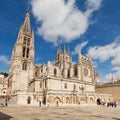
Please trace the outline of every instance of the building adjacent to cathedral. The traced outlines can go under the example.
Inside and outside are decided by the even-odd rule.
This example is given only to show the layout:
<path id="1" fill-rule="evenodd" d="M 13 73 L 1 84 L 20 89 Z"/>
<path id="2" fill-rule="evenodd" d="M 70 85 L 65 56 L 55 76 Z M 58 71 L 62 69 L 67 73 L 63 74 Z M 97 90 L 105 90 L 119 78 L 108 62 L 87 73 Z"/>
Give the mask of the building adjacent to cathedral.
<path id="1" fill-rule="evenodd" d="M 7 83 L 7 78 L 2 74 L 0 72 L 0 98 L 7 95 L 7 85 L 8 81 Z"/>
<path id="2" fill-rule="evenodd" d="M 114 101 L 116 101 L 119 105 L 120 103 L 120 80 L 112 80 L 112 82 L 107 82 L 96 86 L 96 92 L 103 94 L 112 94 L 112 95 L 114 99 Z"/>
<path id="3" fill-rule="evenodd" d="M 60 47 L 57 51 L 55 62 L 54 64 L 50 62 L 46 64 L 42 65 L 38 65 L 34 64 L 34 53 L 35 55 L 34 46 L 34 31 L 31 30 L 30 19 L 30 14 L 27 10 L 25 19 L 19 31 L 17 39 L 12 52 L 10 67 L 8 81 L 8 85 L 9 93 L 8 93 L 15 102 L 19 104 L 34 104 L 39 102 L 37 101 L 41 101 L 43 104 L 47 104 L 49 102 L 50 105 L 60 105 L 86 103 L 96 103 L 97 100 L 100 99 L 104 101 L 110 101 L 112 98 L 112 96 L 108 94 L 99 94 L 95 93 L 95 86 L 98 81 L 99 83 L 99 78 L 95 71 L 93 69 L 92 62 L 90 58 L 79 53 L 78 56 L 78 60 L 77 64 L 73 64 L 69 49 L 64 48 L 64 50 L 63 51 Z"/>

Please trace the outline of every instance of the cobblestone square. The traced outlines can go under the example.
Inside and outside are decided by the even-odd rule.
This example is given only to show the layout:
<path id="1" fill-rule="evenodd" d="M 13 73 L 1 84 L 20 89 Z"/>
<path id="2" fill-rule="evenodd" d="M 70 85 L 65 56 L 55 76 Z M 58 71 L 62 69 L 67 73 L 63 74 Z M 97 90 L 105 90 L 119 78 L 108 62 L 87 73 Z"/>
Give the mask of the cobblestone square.
<path id="1" fill-rule="evenodd" d="M 48 107 L 44 106 L 40 107 L 36 106 L 26 106 L 10 105 L 12 106 L 4 107 L 0 107 L 0 120 L 120 120 L 120 106 L 117 106 L 117 108 L 98 106 L 79 106 L 69 107 L 71 106 L 63 107 Z"/>

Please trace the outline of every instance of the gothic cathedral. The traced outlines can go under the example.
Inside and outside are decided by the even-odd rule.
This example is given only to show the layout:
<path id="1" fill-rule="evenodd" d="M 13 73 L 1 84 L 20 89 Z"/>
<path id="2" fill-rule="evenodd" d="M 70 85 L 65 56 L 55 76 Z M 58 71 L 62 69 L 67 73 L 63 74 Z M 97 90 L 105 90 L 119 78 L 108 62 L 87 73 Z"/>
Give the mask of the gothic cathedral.
<path id="1" fill-rule="evenodd" d="M 60 47 L 57 51 L 55 62 L 54 64 L 50 62 L 46 64 L 42 65 L 38 65 L 34 64 L 34 32 L 31 28 L 30 21 L 30 14 L 28 10 L 26 13 L 25 19 L 19 31 L 17 39 L 13 49 L 11 58 L 8 81 L 9 80 L 8 88 L 9 90 L 9 94 L 14 101 L 18 104 L 37 104 L 40 100 L 45 106 L 48 102 L 51 105 L 66 105 L 88 103 L 96 103 L 97 99 L 101 98 L 105 100 L 109 98 L 108 97 L 100 95 L 96 93 L 95 92 L 95 86 L 98 81 L 99 83 L 99 75 L 95 72 L 93 68 L 91 59 L 90 58 L 79 53 L 78 54 L 78 62 L 77 64 L 73 64 L 69 49 L 64 48 L 64 50 L 63 51 Z"/>

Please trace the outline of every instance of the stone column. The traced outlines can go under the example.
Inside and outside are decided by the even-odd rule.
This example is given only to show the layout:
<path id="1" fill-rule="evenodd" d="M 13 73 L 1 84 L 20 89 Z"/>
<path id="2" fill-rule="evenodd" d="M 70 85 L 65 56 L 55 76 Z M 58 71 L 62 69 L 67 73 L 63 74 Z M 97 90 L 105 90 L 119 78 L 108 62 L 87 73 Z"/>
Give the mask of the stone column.
<path id="1" fill-rule="evenodd" d="M 70 69 L 70 78 L 74 77 L 73 76 L 73 65 Z"/>

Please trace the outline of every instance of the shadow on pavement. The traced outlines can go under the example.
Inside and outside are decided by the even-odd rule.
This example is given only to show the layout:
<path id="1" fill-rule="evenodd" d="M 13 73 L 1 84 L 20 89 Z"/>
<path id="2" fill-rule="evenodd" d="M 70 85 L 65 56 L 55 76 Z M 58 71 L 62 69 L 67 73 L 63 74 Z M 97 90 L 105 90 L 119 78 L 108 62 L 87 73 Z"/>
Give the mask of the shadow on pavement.
<path id="1" fill-rule="evenodd" d="M 111 118 L 115 120 L 120 120 L 120 118 L 113 118 L 115 117 Z"/>
<path id="2" fill-rule="evenodd" d="M 9 119 L 14 117 L 8 115 L 1 112 L 0 113 L 0 120 L 11 120 Z"/>

